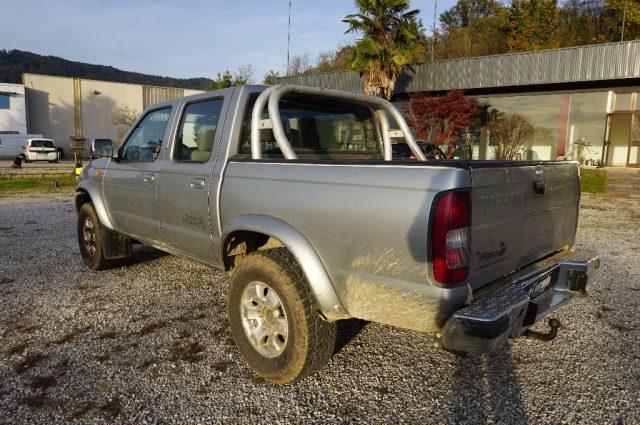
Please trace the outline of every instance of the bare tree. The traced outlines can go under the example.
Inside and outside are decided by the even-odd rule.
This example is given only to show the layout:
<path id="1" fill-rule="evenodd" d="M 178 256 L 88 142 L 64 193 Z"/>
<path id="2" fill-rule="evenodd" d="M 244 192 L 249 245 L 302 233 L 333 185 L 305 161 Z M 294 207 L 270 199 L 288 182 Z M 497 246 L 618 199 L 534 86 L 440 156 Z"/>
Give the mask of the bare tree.
<path id="1" fill-rule="evenodd" d="M 309 72 L 312 68 L 311 61 L 308 52 L 300 55 L 296 55 L 292 57 L 289 64 L 288 75 L 298 75 L 303 74 Z"/>
<path id="2" fill-rule="evenodd" d="M 254 77 L 256 72 L 255 67 L 251 64 L 247 63 L 242 65 L 238 69 L 238 73 L 237 71 L 236 80 L 244 81 L 244 84 L 250 84 L 254 83 Z"/>
<path id="3" fill-rule="evenodd" d="M 518 154 L 522 153 L 526 149 L 527 143 L 535 136 L 536 129 L 524 115 L 516 113 L 510 114 L 496 111 L 491 114 L 488 120 L 486 127 L 488 143 L 494 150 L 495 158 L 499 160 L 512 160 L 517 158 Z"/>
<path id="4" fill-rule="evenodd" d="M 138 110 L 126 105 L 121 107 L 116 111 L 112 117 L 112 124 L 117 125 L 118 129 L 117 144 L 119 145 L 121 143 L 122 139 L 129 129 L 136 121 L 140 114 Z"/>

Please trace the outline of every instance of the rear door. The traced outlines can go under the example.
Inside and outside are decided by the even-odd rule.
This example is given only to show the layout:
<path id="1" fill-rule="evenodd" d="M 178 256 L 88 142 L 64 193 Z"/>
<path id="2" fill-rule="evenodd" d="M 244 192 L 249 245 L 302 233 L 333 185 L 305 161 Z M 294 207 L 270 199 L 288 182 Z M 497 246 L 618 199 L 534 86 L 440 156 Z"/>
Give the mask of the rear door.
<path id="1" fill-rule="evenodd" d="M 474 289 L 572 244 L 575 236 L 577 222 L 579 198 L 579 169 L 577 163 L 542 163 L 538 165 L 476 165 L 472 165 L 472 202 L 470 280 Z"/>
<path id="2" fill-rule="evenodd" d="M 215 196 L 217 186 L 212 179 L 213 170 L 218 153 L 223 126 L 223 121 L 233 89 L 182 103 L 181 110 L 170 153 L 161 164 L 158 192 L 158 202 L 161 224 L 161 233 L 163 242 L 178 251 L 204 261 L 214 261 L 214 254 L 210 216 L 210 203 L 216 201 L 209 196 Z"/>

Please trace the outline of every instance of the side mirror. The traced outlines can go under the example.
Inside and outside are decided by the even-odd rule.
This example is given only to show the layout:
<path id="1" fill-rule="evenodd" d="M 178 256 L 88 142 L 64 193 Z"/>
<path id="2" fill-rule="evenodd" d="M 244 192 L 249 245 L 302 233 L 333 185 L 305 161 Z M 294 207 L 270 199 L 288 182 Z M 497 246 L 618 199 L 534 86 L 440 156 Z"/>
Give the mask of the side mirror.
<path id="1" fill-rule="evenodd" d="M 91 158 L 95 159 L 103 157 L 113 157 L 116 152 L 115 146 L 113 141 L 109 139 L 94 139 L 91 144 Z"/>

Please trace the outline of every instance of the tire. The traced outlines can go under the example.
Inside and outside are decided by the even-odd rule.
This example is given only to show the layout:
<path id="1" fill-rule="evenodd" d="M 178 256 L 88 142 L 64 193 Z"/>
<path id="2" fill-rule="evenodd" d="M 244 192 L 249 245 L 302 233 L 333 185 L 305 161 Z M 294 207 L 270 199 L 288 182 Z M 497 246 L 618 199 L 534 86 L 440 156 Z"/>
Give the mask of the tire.
<path id="1" fill-rule="evenodd" d="M 102 270 L 110 267 L 113 263 L 104 257 L 102 242 L 102 228 L 92 203 L 87 201 L 80 209 L 78 213 L 77 228 L 77 233 L 79 249 L 84 262 L 89 268 L 95 271 Z M 88 225 L 90 222 L 92 226 L 93 237 L 89 238 L 84 232 L 89 230 Z M 93 239 L 91 242 L 86 239 Z"/>
<path id="2" fill-rule="evenodd" d="M 254 252 L 243 259 L 236 268 L 231 279 L 228 301 L 228 312 L 232 336 L 249 367 L 261 377 L 278 384 L 289 384 L 302 379 L 318 371 L 327 363 L 333 352 L 336 340 L 336 324 L 323 320 L 313 307 L 312 294 L 302 271 L 293 256 L 284 248 Z M 275 332 L 271 335 L 271 346 L 267 337 L 263 346 L 259 347 L 248 336 L 249 329 L 258 322 L 247 320 L 247 314 L 243 314 L 244 302 L 251 298 L 250 304 L 256 304 L 251 293 L 259 293 L 261 288 L 259 284 L 263 284 L 266 289 L 264 300 L 277 298 L 280 303 L 280 308 L 276 309 L 270 320 L 279 322 L 267 329 L 279 328 L 280 324 L 287 324 L 286 339 Z M 275 304 L 264 301 L 268 309 Z M 265 323 L 270 323 L 266 320 L 258 319 Z M 257 287 L 259 292 L 252 292 Z M 275 347 L 280 346 L 280 351 Z"/>

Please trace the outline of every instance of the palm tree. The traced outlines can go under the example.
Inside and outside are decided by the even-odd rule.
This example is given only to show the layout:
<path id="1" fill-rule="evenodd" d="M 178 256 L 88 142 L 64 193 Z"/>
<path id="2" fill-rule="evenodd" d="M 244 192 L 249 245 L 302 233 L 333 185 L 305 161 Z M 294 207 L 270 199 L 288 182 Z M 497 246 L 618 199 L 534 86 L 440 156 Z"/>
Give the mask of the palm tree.
<path id="1" fill-rule="evenodd" d="M 364 79 L 365 93 L 390 99 L 398 76 L 404 66 L 410 62 L 414 50 L 419 47 L 420 36 L 419 31 L 420 25 L 416 19 L 419 9 L 408 10 L 410 6 L 409 0 L 355 0 L 359 13 L 347 15 L 342 21 L 350 25 L 346 33 L 361 33 L 362 37 L 356 44 L 348 63 L 349 68 L 358 71 Z"/>

